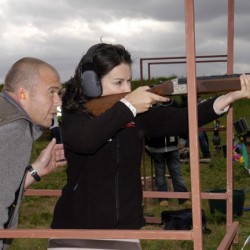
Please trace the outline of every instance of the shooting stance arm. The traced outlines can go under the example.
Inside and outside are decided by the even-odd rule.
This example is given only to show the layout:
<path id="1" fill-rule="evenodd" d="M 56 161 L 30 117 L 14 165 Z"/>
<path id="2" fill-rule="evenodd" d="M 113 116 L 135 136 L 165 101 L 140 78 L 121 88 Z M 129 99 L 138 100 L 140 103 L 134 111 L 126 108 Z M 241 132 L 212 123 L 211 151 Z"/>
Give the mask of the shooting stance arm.
<path id="1" fill-rule="evenodd" d="M 202 94 L 210 93 L 227 92 L 239 90 L 241 89 L 240 79 L 240 75 L 226 75 L 224 76 L 197 77 L 197 93 Z M 186 79 L 180 79 L 176 78 L 176 79 L 169 80 L 155 86 L 147 90 L 148 91 L 161 96 L 178 95 L 187 94 L 187 83 Z M 97 116 L 103 113 L 108 109 L 112 107 L 115 103 L 125 97 L 129 93 L 123 93 L 119 94 L 98 97 L 90 100 L 85 104 L 88 110 L 92 115 Z"/>

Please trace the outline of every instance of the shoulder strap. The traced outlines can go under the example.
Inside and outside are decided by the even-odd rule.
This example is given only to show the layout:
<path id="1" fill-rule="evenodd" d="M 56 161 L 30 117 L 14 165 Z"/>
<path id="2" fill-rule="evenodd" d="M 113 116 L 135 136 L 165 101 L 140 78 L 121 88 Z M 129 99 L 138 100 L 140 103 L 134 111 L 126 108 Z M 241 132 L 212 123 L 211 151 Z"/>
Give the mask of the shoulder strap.
<path id="1" fill-rule="evenodd" d="M 21 188 L 23 183 L 24 183 L 26 175 L 27 168 L 25 168 L 25 171 L 22 179 L 20 183 L 19 187 L 15 193 L 15 199 L 11 205 L 9 206 L 8 211 L 8 220 L 4 225 L 4 229 L 8 229 L 11 224 L 12 221 L 14 216 L 12 215 L 14 215 L 14 211 L 15 211 L 19 196 L 21 195 Z"/>

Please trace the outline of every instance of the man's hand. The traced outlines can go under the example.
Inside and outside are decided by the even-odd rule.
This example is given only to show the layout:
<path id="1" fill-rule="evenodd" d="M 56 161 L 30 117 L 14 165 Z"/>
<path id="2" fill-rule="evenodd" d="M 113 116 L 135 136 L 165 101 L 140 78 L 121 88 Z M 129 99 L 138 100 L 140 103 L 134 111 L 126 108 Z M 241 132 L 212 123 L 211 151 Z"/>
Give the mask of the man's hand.
<path id="1" fill-rule="evenodd" d="M 32 162 L 32 167 L 36 170 L 39 176 L 44 176 L 50 173 L 56 169 L 58 167 L 63 166 L 67 164 L 67 162 L 64 155 L 64 151 L 63 144 L 56 144 L 56 142 L 55 138 L 53 138 L 46 148 L 42 151 L 37 159 L 33 164 Z M 34 181 L 33 177 L 28 174 L 25 183 L 25 188 L 29 185 Z"/>

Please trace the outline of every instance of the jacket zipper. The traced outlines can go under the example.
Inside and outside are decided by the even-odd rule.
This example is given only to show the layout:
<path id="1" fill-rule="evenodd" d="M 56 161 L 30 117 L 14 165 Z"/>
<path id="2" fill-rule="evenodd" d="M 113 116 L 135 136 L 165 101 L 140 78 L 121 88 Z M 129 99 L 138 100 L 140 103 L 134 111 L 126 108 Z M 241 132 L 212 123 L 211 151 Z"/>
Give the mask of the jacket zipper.
<path id="1" fill-rule="evenodd" d="M 119 165 L 119 145 L 118 138 L 116 138 L 116 150 L 117 162 L 115 176 L 115 187 L 116 209 L 116 228 L 119 229 L 119 200 L 119 192 L 118 181 Z"/>

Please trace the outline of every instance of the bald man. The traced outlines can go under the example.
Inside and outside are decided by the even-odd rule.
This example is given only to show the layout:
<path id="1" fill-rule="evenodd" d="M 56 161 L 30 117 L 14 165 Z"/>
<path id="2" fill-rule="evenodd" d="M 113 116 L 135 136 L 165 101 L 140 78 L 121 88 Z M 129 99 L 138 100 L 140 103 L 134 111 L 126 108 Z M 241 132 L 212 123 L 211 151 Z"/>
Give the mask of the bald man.
<path id="1" fill-rule="evenodd" d="M 53 118 L 57 111 L 57 107 L 61 105 L 61 100 L 59 96 L 59 92 L 62 88 L 59 75 L 55 68 L 40 59 L 27 57 L 19 60 L 11 67 L 6 76 L 3 90 L 0 94 L 0 143 L 1 147 L 0 154 L 0 169 L 1 173 L 0 178 L 0 228 L 15 228 L 18 221 L 18 212 L 24 188 L 28 186 L 35 181 L 39 181 L 41 177 L 49 173 L 58 167 L 66 164 L 64 155 L 63 144 L 57 144 L 54 138 L 34 162 L 30 163 L 32 144 L 42 135 L 41 127 L 46 128 L 51 126 Z M 2 239 L 0 242 L 0 249 L 7 249 L 12 241 L 8 239 Z"/>

